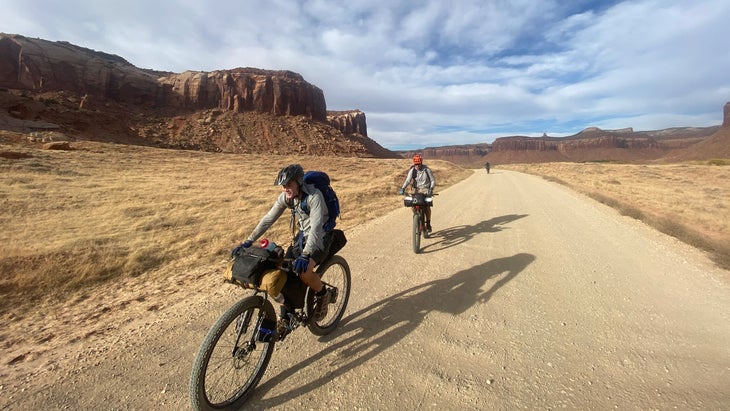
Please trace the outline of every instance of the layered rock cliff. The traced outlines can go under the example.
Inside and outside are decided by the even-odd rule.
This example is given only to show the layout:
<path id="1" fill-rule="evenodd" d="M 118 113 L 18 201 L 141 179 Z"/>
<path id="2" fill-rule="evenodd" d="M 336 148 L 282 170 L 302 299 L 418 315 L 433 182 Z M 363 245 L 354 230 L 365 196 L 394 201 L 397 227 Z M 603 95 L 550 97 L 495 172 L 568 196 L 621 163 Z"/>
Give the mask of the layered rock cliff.
<path id="1" fill-rule="evenodd" d="M 612 130 L 605 130 L 595 127 L 589 127 L 577 134 L 566 137 L 552 137 L 545 135 L 541 137 L 513 136 L 498 138 L 492 143 L 437 147 L 430 147 L 415 151 L 423 153 L 426 158 L 430 158 L 451 161 L 465 166 L 480 167 L 487 162 L 495 164 L 567 161 L 630 161 L 657 160 L 677 150 L 684 150 L 713 136 L 720 127 L 689 127 L 640 132 L 636 132 L 631 128 Z M 725 122 L 729 122 L 727 113 L 729 105 L 725 105 Z M 403 152 L 402 155 L 409 156 L 414 152 Z"/>
<path id="2" fill-rule="evenodd" d="M 219 108 L 236 112 L 254 111 L 278 115 L 297 116 L 305 116 L 318 121 L 326 121 L 327 117 L 325 98 L 322 90 L 304 80 L 301 75 L 288 71 L 269 71 L 252 68 L 238 68 L 231 70 L 225 70 L 210 72 L 193 72 L 189 71 L 179 74 L 173 74 L 161 77 L 157 80 L 161 87 L 157 104 L 196 110 L 214 108 Z"/>
<path id="3" fill-rule="evenodd" d="M 563 138 L 549 137 L 541 137 L 537 138 L 521 136 L 497 138 L 492 145 L 492 152 L 511 151 L 524 151 L 528 150 L 539 151 L 551 151 L 566 152 L 579 149 L 601 149 L 618 148 L 631 149 L 658 148 L 659 144 L 652 137 L 625 131 L 605 131 L 594 127 L 583 131 L 577 135 Z"/>
<path id="4" fill-rule="evenodd" d="M 364 113 L 359 111 L 327 113 L 324 92 L 295 72 L 242 68 L 204 72 L 170 73 L 137 68 L 121 57 L 80 47 L 66 42 L 55 42 L 0 33 L 0 92 L 5 91 L 0 98 L 0 126 L 21 131 L 51 128 L 82 138 L 179 148 L 187 148 L 219 151 L 295 153 L 359 156 L 397 156 L 368 138 Z"/>
<path id="5" fill-rule="evenodd" d="M 674 150 L 665 158 L 669 161 L 704 160 L 708 160 L 721 159 L 730 160 L 730 101 L 723 106 L 723 121 L 722 126 L 717 129 L 717 131 L 705 139 L 684 149 L 678 150 Z"/>
<path id="6" fill-rule="evenodd" d="M 138 69 L 120 57 L 80 47 L 64 42 L 53 42 L 14 35 L 0 35 L 0 87 L 38 92 L 53 91 L 67 91 L 81 96 L 86 95 L 94 99 L 150 106 L 196 110 L 219 108 L 237 112 L 254 111 L 279 115 L 302 115 L 320 121 L 326 121 L 326 104 L 322 90 L 304 80 L 301 75 L 288 71 L 270 71 L 252 68 L 241 68 L 209 72 L 186 72 L 178 74 Z"/>
<path id="7" fill-rule="evenodd" d="M 138 103 L 156 103 L 160 88 L 156 80 L 162 73 L 138 69 L 121 57 L 76 46 L 66 42 L 54 42 L 38 39 L 32 39 L 17 35 L 0 34 L 0 87 L 38 92 L 57 91 L 67 91 L 81 96 L 87 94 L 99 98 Z"/>
<path id="8" fill-rule="evenodd" d="M 334 127 L 346 134 L 359 134 L 363 136 L 367 136 L 367 129 L 365 113 L 359 110 L 352 110 L 348 111 L 327 111 L 327 121 Z"/>

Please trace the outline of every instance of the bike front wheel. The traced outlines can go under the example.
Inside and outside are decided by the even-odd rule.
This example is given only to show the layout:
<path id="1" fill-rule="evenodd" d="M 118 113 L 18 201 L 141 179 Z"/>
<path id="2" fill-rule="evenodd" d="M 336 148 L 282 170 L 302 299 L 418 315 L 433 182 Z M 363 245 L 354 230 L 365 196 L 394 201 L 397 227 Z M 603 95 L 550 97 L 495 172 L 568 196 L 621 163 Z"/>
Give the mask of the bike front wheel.
<path id="1" fill-rule="evenodd" d="M 421 228 L 421 221 L 422 217 L 421 217 L 420 211 L 413 214 L 413 242 L 412 240 L 413 248 L 413 252 L 417 254 L 420 252 Z"/>
<path id="2" fill-rule="evenodd" d="M 213 326 L 204 340 L 195 360 L 190 380 L 190 396 L 193 408 L 197 410 L 230 410 L 239 409 L 253 391 L 263 375 L 271 357 L 274 347 L 274 340 L 263 342 L 259 340 L 259 328 L 264 319 L 276 322 L 276 316 L 272 303 L 259 296 L 253 296 L 240 300 L 224 313 Z"/>
<path id="3" fill-rule="evenodd" d="M 318 267 L 316 271 L 320 276 L 324 284 L 334 293 L 333 300 L 328 307 L 327 314 L 319 321 L 310 321 L 309 325 L 309 329 L 313 334 L 321 336 L 331 333 L 338 325 L 343 315 L 348 303 L 351 289 L 351 275 L 349 266 L 346 260 L 339 255 L 335 255 Z M 307 298 L 309 308 L 313 306 L 313 292 L 309 288 Z"/>

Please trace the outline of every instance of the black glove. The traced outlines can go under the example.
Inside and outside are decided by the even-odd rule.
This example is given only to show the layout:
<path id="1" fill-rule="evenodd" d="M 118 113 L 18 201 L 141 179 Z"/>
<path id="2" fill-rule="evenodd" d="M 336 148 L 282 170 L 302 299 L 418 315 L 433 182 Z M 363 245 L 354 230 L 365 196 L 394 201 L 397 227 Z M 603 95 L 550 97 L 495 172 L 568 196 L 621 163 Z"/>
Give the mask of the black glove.
<path id="1" fill-rule="evenodd" d="M 427 193 L 428 196 L 432 196 L 433 194 L 433 190 L 431 189 L 429 189 Z"/>
<path id="2" fill-rule="evenodd" d="M 246 240 L 238 246 L 234 248 L 231 252 L 231 257 L 232 257 L 238 254 L 244 249 L 248 248 L 252 245 L 252 241 L 250 240 Z"/>

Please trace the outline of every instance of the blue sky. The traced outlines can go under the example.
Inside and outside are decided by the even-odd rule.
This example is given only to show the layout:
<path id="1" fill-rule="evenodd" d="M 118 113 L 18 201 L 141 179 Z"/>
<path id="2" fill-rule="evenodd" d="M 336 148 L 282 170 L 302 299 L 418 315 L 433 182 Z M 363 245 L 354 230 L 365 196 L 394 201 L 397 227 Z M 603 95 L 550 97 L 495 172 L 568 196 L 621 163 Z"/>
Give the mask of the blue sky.
<path id="1" fill-rule="evenodd" d="M 701 127 L 722 124 L 722 106 L 730 100 L 730 55 L 727 44 L 730 34 L 730 0 L 553 1 L 549 0 L 440 1 L 356 0 L 262 0 L 208 1 L 0 0 L 0 32 L 62 41 L 121 56 L 137 67 L 176 72 L 191 70 L 209 71 L 242 67 L 295 71 L 323 90 L 329 110 L 359 109 L 366 113 L 369 136 L 382 145 L 395 150 L 433 146 L 487 142 L 506 135 L 570 135 L 592 126 L 608 129 L 631 127 L 638 131 L 687 126 Z"/>

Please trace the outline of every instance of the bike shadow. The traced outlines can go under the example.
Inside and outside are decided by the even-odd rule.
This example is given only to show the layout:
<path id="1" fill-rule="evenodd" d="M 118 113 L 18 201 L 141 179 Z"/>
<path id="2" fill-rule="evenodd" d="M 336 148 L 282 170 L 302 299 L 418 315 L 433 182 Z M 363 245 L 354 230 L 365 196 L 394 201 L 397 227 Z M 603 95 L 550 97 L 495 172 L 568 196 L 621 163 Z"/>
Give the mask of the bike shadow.
<path id="1" fill-rule="evenodd" d="M 528 267 L 536 258 L 533 254 L 521 253 L 510 257 L 494 259 L 487 262 L 459 272 L 448 278 L 432 281 L 412 287 L 360 310 L 344 318 L 341 326 L 333 335 L 322 337 L 320 341 L 337 341 L 319 352 L 278 373 L 257 388 L 247 405 L 263 409 L 277 407 L 367 363 L 396 344 L 418 328 L 429 312 L 440 312 L 455 315 L 461 314 L 473 305 L 487 303 L 495 292 Z M 263 398 L 268 391 L 296 375 L 301 376 L 296 380 L 303 382 L 296 389 L 268 398 Z M 309 380 L 305 377 L 307 367 L 315 367 L 323 363 L 327 370 L 323 376 Z M 486 291 L 481 288 L 490 280 L 495 280 Z M 312 375 L 322 374 L 319 370 L 313 369 Z M 474 335 L 478 333 L 470 333 L 465 329 L 465 334 Z"/>
<path id="2" fill-rule="evenodd" d="M 507 229 L 506 224 L 528 216 L 527 214 L 512 214 L 492 218 L 492 219 L 480 222 L 474 225 L 466 225 L 453 227 L 433 232 L 430 237 L 432 239 L 438 239 L 438 241 L 421 246 L 421 253 L 424 254 L 437 252 L 452 247 L 470 240 L 478 234 L 482 233 L 497 232 Z"/>

